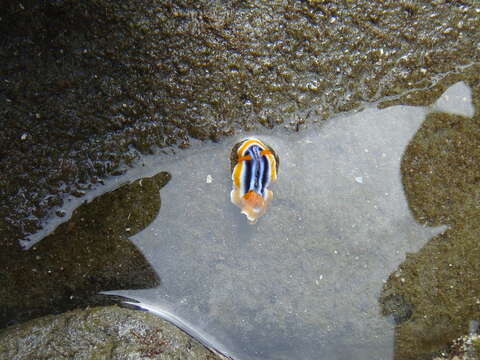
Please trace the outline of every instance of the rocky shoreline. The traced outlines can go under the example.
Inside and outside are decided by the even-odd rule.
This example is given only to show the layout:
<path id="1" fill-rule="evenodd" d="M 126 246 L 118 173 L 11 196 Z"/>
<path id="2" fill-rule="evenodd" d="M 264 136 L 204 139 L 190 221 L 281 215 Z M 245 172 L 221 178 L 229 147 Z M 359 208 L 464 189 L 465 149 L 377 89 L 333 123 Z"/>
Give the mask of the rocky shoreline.
<path id="1" fill-rule="evenodd" d="M 358 2 L 298 1 L 160 1 L 59 0 L 42 2 L 6 0 L 0 19 L 0 58 L 3 64 L 0 70 L 0 174 L 0 316 L 0 357 L 15 358 L 221 359 L 167 322 L 147 313 L 115 307 L 84 309 L 90 305 L 110 305 L 115 302 L 96 295 L 100 290 L 154 286 L 161 281 L 127 238 L 147 225 L 160 209 L 159 190 L 168 180 L 168 174 L 145 182 L 141 188 L 138 183 L 84 207 L 32 252 L 22 252 L 17 240 L 37 231 L 45 219 L 63 216 L 62 206 L 67 196 L 81 197 L 105 178 L 125 173 L 136 160 L 154 148 L 182 149 L 188 147 L 192 138 L 217 141 L 240 131 L 283 126 L 290 131 L 301 131 L 312 122 L 311 109 L 323 119 L 335 114 L 360 108 L 364 103 L 385 100 L 383 106 L 396 104 L 427 105 L 449 85 L 462 79 L 472 88 L 476 114 L 468 127 L 460 128 L 455 120 L 441 117 L 426 124 L 407 152 L 402 169 L 409 204 L 419 223 L 447 223 L 454 228 L 405 261 L 398 269 L 404 275 L 389 277 L 382 298 L 396 300 L 384 309 L 386 315 L 399 312 L 396 332 L 397 360 L 434 356 L 444 344 L 465 333 L 464 321 L 478 315 L 477 261 L 478 208 L 470 199 L 477 199 L 478 178 L 473 172 L 479 168 L 456 160 L 475 159 L 479 118 L 480 8 L 475 1 L 412 1 Z M 434 157 L 435 174 L 425 177 L 426 161 Z M 434 306 L 429 301 L 439 290 L 450 293 Z M 451 134 L 455 140 L 446 153 L 437 141 L 448 141 Z M 430 271 L 432 253 L 436 256 L 440 271 Z M 438 315 L 442 323 L 423 317 L 423 312 Z M 447 124 L 448 131 L 437 134 L 437 123 Z M 442 178 L 452 180 L 430 191 Z M 120 266 L 131 273 L 119 278 Z M 424 293 L 425 280 L 434 293 Z M 464 280 L 452 281 L 452 271 Z M 116 210 L 103 218 L 105 208 Z M 102 244 L 97 235 L 110 239 Z"/>

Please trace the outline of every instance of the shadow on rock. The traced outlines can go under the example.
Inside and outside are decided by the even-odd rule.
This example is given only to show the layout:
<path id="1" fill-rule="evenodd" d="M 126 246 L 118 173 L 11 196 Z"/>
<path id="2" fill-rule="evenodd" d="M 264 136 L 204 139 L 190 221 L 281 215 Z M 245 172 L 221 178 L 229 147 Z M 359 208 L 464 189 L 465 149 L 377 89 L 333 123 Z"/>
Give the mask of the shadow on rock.
<path id="1" fill-rule="evenodd" d="M 479 80 L 474 78 L 471 82 L 476 113 L 472 119 L 441 113 L 430 114 L 410 143 L 403 157 L 401 167 L 403 184 L 411 210 L 418 222 L 433 226 L 444 224 L 449 226 L 448 230 L 433 238 L 417 253 L 407 254 L 406 259 L 388 278 L 379 300 L 384 315 L 391 315 L 395 323 L 395 360 L 430 358 L 445 348 L 447 343 L 467 333 L 470 320 L 480 319 L 480 247 L 478 242 L 480 233 L 480 209 L 478 205 L 480 198 L 480 118 L 478 103 L 480 97 Z"/>
<path id="2" fill-rule="evenodd" d="M 89 305 L 103 305 L 115 303 L 115 299 L 97 294 L 101 291 L 118 289 L 147 288 L 158 286 L 160 280 L 139 250 L 129 241 L 128 237 L 144 229 L 157 215 L 160 209 L 160 201 L 159 190 L 170 180 L 170 174 L 163 172 L 149 178 L 141 179 L 99 197 L 75 210 L 71 219 L 57 228 L 55 232 L 27 251 L 20 250 L 20 246 L 5 247 L 0 254 L 0 328 L 46 314 L 59 313 L 72 309 Z"/>

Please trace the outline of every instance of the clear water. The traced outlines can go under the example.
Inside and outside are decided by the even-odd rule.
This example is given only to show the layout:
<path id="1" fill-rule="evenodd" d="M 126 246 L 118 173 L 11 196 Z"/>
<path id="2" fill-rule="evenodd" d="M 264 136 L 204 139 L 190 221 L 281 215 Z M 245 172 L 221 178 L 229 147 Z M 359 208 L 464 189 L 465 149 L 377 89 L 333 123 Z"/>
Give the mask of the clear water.
<path id="1" fill-rule="evenodd" d="M 412 217 L 403 191 L 400 174 L 400 163 L 404 150 L 430 111 L 442 111 L 468 116 L 473 116 L 470 89 L 462 82 L 448 89 L 432 107 L 395 106 L 382 110 L 371 107 L 358 113 L 328 121 L 317 129 L 293 135 L 271 133 L 259 137 L 271 145 L 280 156 L 279 179 L 271 187 L 274 197 L 269 210 L 255 225 L 248 225 L 245 218 L 229 200 L 231 187 L 229 156 L 234 142 L 204 146 L 198 151 L 186 151 L 183 157 L 161 162 L 153 157 L 145 159 L 144 172 L 169 171 L 173 178 L 161 192 L 162 206 L 159 215 L 146 229 L 131 238 L 161 277 L 161 285 L 154 289 L 109 292 L 138 301 L 138 305 L 172 321 L 212 347 L 236 359 L 388 359 L 393 357 L 394 322 L 380 315 L 378 300 L 384 282 L 404 259 L 406 253 L 418 251 L 430 238 L 445 230 L 444 226 L 429 228 L 417 223 Z"/>

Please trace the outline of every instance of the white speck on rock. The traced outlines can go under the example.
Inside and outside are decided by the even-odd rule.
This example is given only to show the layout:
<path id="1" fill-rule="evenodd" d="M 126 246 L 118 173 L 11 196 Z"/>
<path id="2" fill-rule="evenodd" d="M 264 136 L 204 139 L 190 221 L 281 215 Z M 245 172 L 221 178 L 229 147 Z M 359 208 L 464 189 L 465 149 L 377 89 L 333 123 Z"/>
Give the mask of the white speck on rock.
<path id="1" fill-rule="evenodd" d="M 206 178 L 206 183 L 209 184 L 213 182 L 213 178 L 209 173 Z"/>
<path id="2" fill-rule="evenodd" d="M 22 134 L 20 139 L 23 141 L 27 139 L 28 135 L 29 134 L 25 133 L 23 134 Z"/>
<path id="3" fill-rule="evenodd" d="M 363 184 L 363 177 L 361 176 L 357 177 L 355 177 L 355 181 L 360 184 Z"/>

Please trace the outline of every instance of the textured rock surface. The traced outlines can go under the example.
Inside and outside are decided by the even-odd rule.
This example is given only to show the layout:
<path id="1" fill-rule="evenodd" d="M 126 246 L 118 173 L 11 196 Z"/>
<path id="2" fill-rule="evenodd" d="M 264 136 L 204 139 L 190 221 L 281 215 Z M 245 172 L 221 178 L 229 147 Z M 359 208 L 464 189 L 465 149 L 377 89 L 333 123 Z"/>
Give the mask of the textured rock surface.
<path id="1" fill-rule="evenodd" d="M 0 118 L 3 130 L 0 135 L 0 231 L 18 235 L 34 232 L 55 205 L 61 205 L 65 194 L 82 195 L 90 183 L 121 169 L 152 146 L 188 145 L 190 137 L 216 139 L 239 128 L 272 127 L 280 123 L 297 130 L 309 117 L 302 111 L 312 106 L 323 116 L 357 107 L 364 101 L 371 101 L 409 89 L 427 87 L 460 66 L 479 61 L 480 11 L 475 1 L 393 1 L 373 2 L 366 0 L 351 2 L 281 0 L 236 1 L 182 0 L 86 1 L 56 0 L 40 2 L 8 0 L 2 4 L 0 58 Z"/>
<path id="2" fill-rule="evenodd" d="M 406 259 L 390 276 L 384 287 L 380 301 L 384 314 L 400 315 L 407 308 L 411 309 L 411 317 L 397 324 L 395 336 L 395 359 L 400 360 L 426 358 L 444 347 L 446 343 L 467 333 L 470 320 L 480 320 L 480 266 L 479 262 L 480 250 L 478 242 L 480 234 L 480 139 L 480 92 L 477 86 L 472 95 L 477 111 L 472 119 L 446 114 L 430 114 L 407 148 L 402 161 L 403 184 L 410 207 L 417 221 L 429 225 L 448 224 L 449 230 L 433 238 L 418 252 L 406 255 Z M 388 304 L 390 298 L 402 298 L 403 305 L 396 310 Z M 477 71 L 476 80 L 471 82 L 478 84 L 480 77 Z"/>
<path id="3" fill-rule="evenodd" d="M 0 357 L 4 359 L 18 360 L 23 359 L 134 359 L 191 360 L 210 360 L 227 359 L 222 356 L 215 354 L 171 324 L 153 315 L 138 311 L 114 307 L 94 308 L 69 312 L 56 316 L 49 316 L 8 328 L 0 332 Z"/>
<path id="4" fill-rule="evenodd" d="M 116 299 L 99 295 L 101 291 L 118 289 L 147 288 L 160 285 L 160 279 L 143 255 L 127 238 L 146 227 L 157 215 L 160 208 L 159 189 L 169 180 L 169 174 L 161 173 L 153 177 L 141 179 L 98 197 L 90 203 L 81 205 L 73 214 L 71 219 L 57 228 L 55 232 L 26 252 L 12 247 L 3 248 L 0 254 L 0 328 L 36 317 L 54 313 L 59 313 L 79 307 L 94 305 L 113 304 Z"/>
<path id="5" fill-rule="evenodd" d="M 405 259 L 405 254 L 416 252 L 446 227 L 430 227 L 412 216 L 404 191 L 400 170 L 402 160 L 412 154 L 404 150 L 438 140 L 438 145 L 428 154 L 415 153 L 419 158 L 413 164 L 427 166 L 447 155 L 457 167 L 450 149 L 439 140 L 439 133 L 450 133 L 450 125 L 467 129 L 472 140 L 480 138 L 480 133 L 475 123 L 470 89 L 462 82 L 452 86 L 430 107 L 398 106 L 380 110 L 373 107 L 328 121 L 316 129 L 286 136 L 283 132 L 262 135 L 261 139 L 272 146 L 281 158 L 278 182 L 272 185 L 273 201 L 266 215 L 254 226 L 248 225 L 236 207 L 227 201 L 232 186 L 226 157 L 235 141 L 203 146 L 205 151 L 185 151 L 186 155 L 167 162 L 154 157 L 145 160 L 146 168 L 168 170 L 173 179 L 162 191 L 163 206 L 159 216 L 145 230 L 131 238 L 162 278 L 162 285 L 154 289 L 111 292 L 140 301 L 142 307 L 186 322 L 192 328 L 210 336 L 218 348 L 238 359 L 290 359 L 317 360 L 320 353 L 324 359 L 393 359 L 394 338 L 400 340 L 393 323 L 406 325 L 419 316 L 409 297 L 398 295 L 385 298 L 385 309 L 394 314 L 393 322 L 381 316 L 378 301 L 384 282 Z M 468 144 L 466 136 L 464 153 L 468 171 L 478 172 L 474 142 Z M 434 314 L 430 329 L 423 328 L 417 339 L 445 330 L 436 326 Z M 434 291 L 437 283 L 424 281 L 418 288 L 418 296 Z M 419 168 L 409 176 L 428 177 L 429 172 Z M 440 309 L 432 309 L 432 314 L 451 311 L 448 305 Z M 467 176 L 461 192 L 468 191 L 471 179 Z M 477 272 L 464 271 L 463 277 L 477 278 Z M 463 234 L 455 239 L 456 243 L 471 241 Z M 457 115 L 432 113 L 441 109 Z M 456 299 L 459 308 L 469 303 L 468 297 L 463 303 Z M 424 189 L 422 193 L 439 191 L 440 183 L 433 190 Z M 437 118 L 449 118 L 449 122 L 436 122 Z M 455 284 L 461 289 L 463 284 L 460 278 Z M 467 172 L 460 173 L 457 168 L 457 176 L 463 178 Z M 432 302 L 431 295 L 422 300 Z M 454 180 L 453 174 L 443 181 Z M 479 234 L 473 229 L 472 238 Z M 208 174 L 214 181 L 207 182 Z"/>
<path id="6" fill-rule="evenodd" d="M 323 117 L 358 107 L 361 102 L 380 99 L 412 89 L 427 88 L 444 77 L 467 81 L 474 91 L 477 110 L 480 86 L 478 66 L 463 74 L 462 66 L 480 61 L 480 8 L 476 1 L 344 1 L 234 1 L 88 0 L 80 2 L 69 0 L 33 1 L 5 0 L 0 6 L 0 125 L 0 258 L 12 256 L 0 273 L 0 291 L 11 306 L 1 314 L 6 322 L 22 295 L 20 286 L 11 294 L 16 282 L 30 276 L 11 276 L 11 262 L 28 263 L 28 271 L 40 264 L 41 278 L 30 277 L 37 285 L 58 283 L 53 297 L 67 299 L 73 294 L 66 285 L 75 273 L 65 276 L 61 271 L 63 256 L 68 254 L 70 227 L 59 228 L 57 251 L 45 248 L 44 253 L 26 255 L 18 250 L 17 237 L 36 231 L 41 221 L 61 206 L 66 195 L 80 196 L 103 177 L 125 171 L 141 152 L 148 152 L 152 145 L 188 147 L 190 137 L 218 139 L 241 128 L 285 126 L 298 131 L 309 121 L 308 112 L 312 108 Z M 385 288 L 385 296 L 393 295 L 390 306 L 398 315 L 395 349 L 398 360 L 424 356 L 465 331 L 466 321 L 478 317 L 478 218 L 478 178 L 469 170 L 479 170 L 475 150 L 479 122 L 478 113 L 468 127 L 459 127 L 455 119 L 441 119 L 432 123 L 441 125 L 423 129 L 406 156 L 404 181 L 411 207 L 418 221 L 434 224 L 446 221 L 452 227 L 446 235 L 432 240 L 422 251 L 412 256 L 400 267 L 404 276 L 392 275 Z M 119 263 L 103 268 L 113 276 L 108 278 L 82 278 L 85 283 L 112 284 Z M 427 104 L 431 96 L 402 97 L 401 103 Z M 94 244 L 86 242 L 79 272 L 88 268 L 89 250 Z M 80 249 L 83 240 L 95 241 L 76 221 Z M 126 248 L 111 254 L 125 258 L 134 250 Z M 44 260 L 48 256 L 55 266 L 51 276 Z M 28 307 L 35 303 L 35 292 L 29 292 Z M 119 242 L 128 243 L 124 232 Z M 138 261 L 126 262 L 135 268 Z"/>

